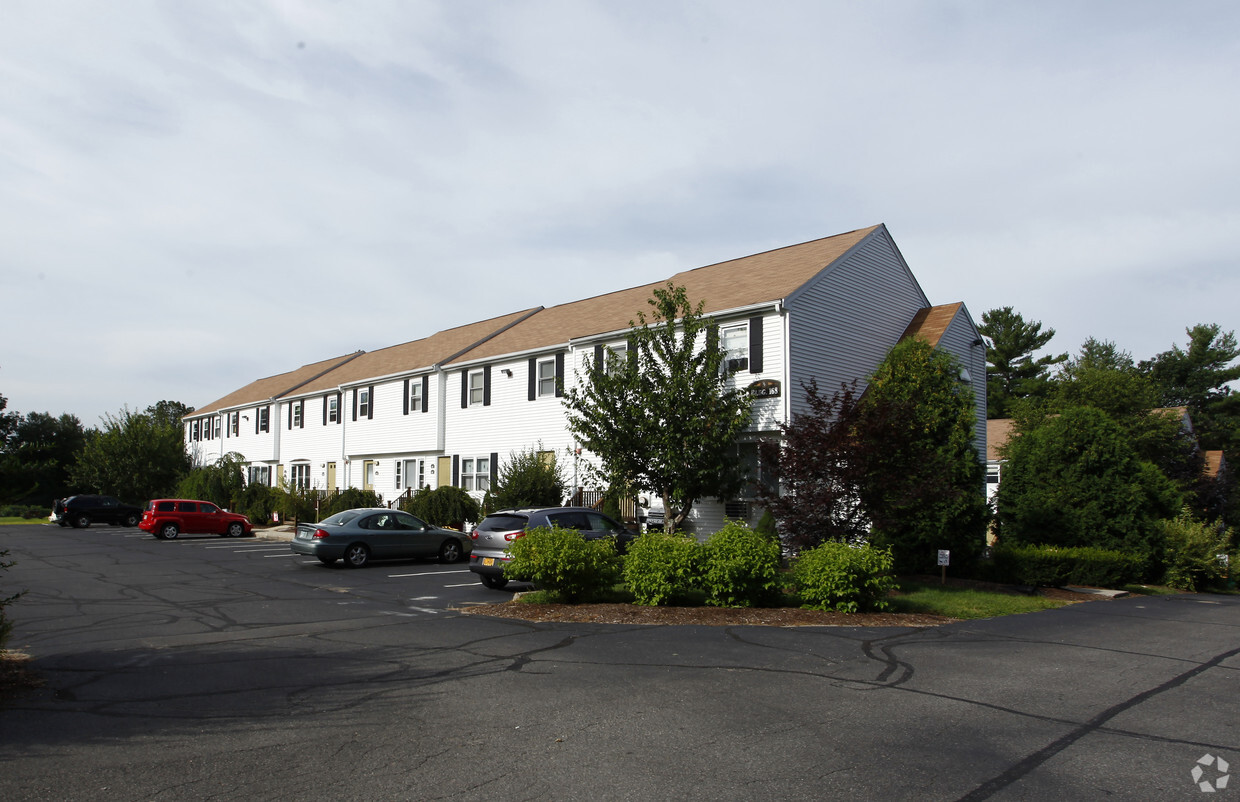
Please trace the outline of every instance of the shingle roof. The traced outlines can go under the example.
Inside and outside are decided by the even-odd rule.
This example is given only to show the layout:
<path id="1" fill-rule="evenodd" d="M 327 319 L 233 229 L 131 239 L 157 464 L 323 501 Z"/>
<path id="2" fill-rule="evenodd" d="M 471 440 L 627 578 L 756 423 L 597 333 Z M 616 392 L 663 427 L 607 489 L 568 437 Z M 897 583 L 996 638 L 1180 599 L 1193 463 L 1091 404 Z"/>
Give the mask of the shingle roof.
<path id="1" fill-rule="evenodd" d="M 306 384 L 298 389 L 298 394 L 309 394 L 353 383 L 427 368 L 449 360 L 460 353 L 487 341 L 498 333 L 536 313 L 541 308 L 534 308 L 442 331 L 426 338 L 362 354 L 347 364 Z"/>
<path id="2" fill-rule="evenodd" d="M 1001 455 L 1001 449 L 1007 445 L 1013 434 L 1015 421 L 1011 419 L 988 419 L 987 424 L 987 435 L 986 439 L 987 449 L 987 461 L 998 461 L 1006 458 Z"/>
<path id="3" fill-rule="evenodd" d="M 360 351 L 306 365 L 293 371 L 257 380 L 191 413 L 185 417 L 190 418 L 217 411 L 265 402 L 288 394 L 341 366 L 361 356 L 363 352 Z"/>
<path id="4" fill-rule="evenodd" d="M 881 226 L 867 228 L 677 273 L 669 281 L 685 288 L 692 303 L 702 301 L 707 314 L 786 299 Z M 655 288 L 666 286 L 667 280 L 543 309 L 527 320 L 452 361 L 474 361 L 507 354 L 520 353 L 567 343 L 571 340 L 629 328 L 639 312 L 651 312 L 647 302 Z"/>
<path id="5" fill-rule="evenodd" d="M 909 324 L 901 338 L 919 337 L 927 341 L 931 347 L 937 347 L 942 337 L 962 307 L 962 303 L 921 308 Z"/>
<path id="6" fill-rule="evenodd" d="M 1220 450 L 1203 451 L 1204 463 L 1203 474 L 1209 478 L 1214 478 L 1218 477 L 1224 468 L 1225 464 L 1224 452 Z"/>

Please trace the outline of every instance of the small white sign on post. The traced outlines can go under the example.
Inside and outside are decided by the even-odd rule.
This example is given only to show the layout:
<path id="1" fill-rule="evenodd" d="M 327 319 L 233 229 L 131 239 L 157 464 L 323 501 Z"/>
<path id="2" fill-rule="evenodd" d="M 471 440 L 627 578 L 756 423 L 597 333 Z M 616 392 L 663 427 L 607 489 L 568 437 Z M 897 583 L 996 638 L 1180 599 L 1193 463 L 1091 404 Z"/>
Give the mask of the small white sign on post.
<path id="1" fill-rule="evenodd" d="M 938 564 L 941 568 L 941 584 L 945 584 L 946 568 L 950 563 L 950 551 L 940 549 L 938 552 Z"/>

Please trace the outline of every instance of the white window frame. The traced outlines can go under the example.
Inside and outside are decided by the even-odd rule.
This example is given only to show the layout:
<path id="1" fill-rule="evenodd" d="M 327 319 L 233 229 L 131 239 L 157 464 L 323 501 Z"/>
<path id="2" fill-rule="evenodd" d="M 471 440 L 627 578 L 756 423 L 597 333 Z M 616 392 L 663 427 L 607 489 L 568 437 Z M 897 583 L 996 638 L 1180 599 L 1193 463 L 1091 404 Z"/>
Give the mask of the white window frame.
<path id="1" fill-rule="evenodd" d="M 411 413 L 415 412 L 420 413 L 422 410 L 422 382 L 420 378 L 412 378 L 409 383 L 409 409 Z"/>
<path id="2" fill-rule="evenodd" d="M 623 360 L 627 359 L 628 351 L 628 344 L 626 343 L 606 347 L 604 351 L 604 363 L 603 368 L 605 375 L 612 375 L 613 354 L 617 360 Z"/>
<path id="3" fill-rule="evenodd" d="M 291 404 L 292 424 L 292 428 L 301 428 L 302 424 L 303 408 L 303 401 L 298 401 Z"/>
<path id="4" fill-rule="evenodd" d="M 721 326 L 720 331 L 720 345 L 725 352 L 724 363 L 726 371 L 733 372 L 748 369 L 749 345 L 749 323 L 744 323 Z"/>
<path id="5" fill-rule="evenodd" d="M 258 410 L 259 422 L 259 432 L 269 432 L 269 407 L 264 407 Z"/>
<path id="6" fill-rule="evenodd" d="M 266 486 L 270 486 L 271 467 L 267 465 L 252 465 L 248 467 L 248 484 L 260 484 Z"/>
<path id="7" fill-rule="evenodd" d="M 290 466 L 291 477 L 290 482 L 291 489 L 306 490 L 310 488 L 310 467 L 309 463 L 295 463 Z"/>
<path id="8" fill-rule="evenodd" d="M 339 420 L 339 398 L 335 395 L 328 396 L 328 423 L 337 423 Z"/>
<path id="9" fill-rule="evenodd" d="M 229 415 L 229 423 L 228 425 L 230 438 L 239 436 L 239 426 L 240 412 L 231 412 Z"/>
<path id="10" fill-rule="evenodd" d="M 485 399 L 485 373 L 482 369 L 468 372 L 468 406 L 483 406 Z"/>
<path id="11" fill-rule="evenodd" d="M 537 394 L 539 398 L 555 396 L 556 382 L 556 359 L 552 358 L 538 360 L 536 364 L 537 376 Z"/>
<path id="12" fill-rule="evenodd" d="M 468 491 L 476 490 L 484 492 L 490 489 L 490 456 L 481 457 L 474 457 L 462 458 L 461 462 L 460 475 L 461 489 Z"/>
<path id="13" fill-rule="evenodd" d="M 359 388 L 354 392 L 358 392 L 358 418 L 370 418 L 370 409 L 372 401 L 369 388 Z"/>

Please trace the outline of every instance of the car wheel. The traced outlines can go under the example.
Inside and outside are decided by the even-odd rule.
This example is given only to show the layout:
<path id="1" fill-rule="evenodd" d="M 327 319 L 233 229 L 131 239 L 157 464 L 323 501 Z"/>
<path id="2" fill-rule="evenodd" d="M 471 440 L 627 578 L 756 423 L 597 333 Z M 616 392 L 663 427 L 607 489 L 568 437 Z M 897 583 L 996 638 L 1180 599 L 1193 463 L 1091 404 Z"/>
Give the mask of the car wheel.
<path id="1" fill-rule="evenodd" d="M 508 584 L 508 579 L 500 576 L 480 575 L 481 582 L 486 587 L 490 589 L 497 590 L 501 589 Z"/>
<path id="2" fill-rule="evenodd" d="M 322 564 L 329 566 L 333 565 L 336 561 L 336 558 L 330 558 L 323 556 L 319 556 L 318 559 Z"/>
<path id="3" fill-rule="evenodd" d="M 368 547 L 364 544 L 360 543 L 356 543 L 349 546 L 345 551 L 344 556 L 344 560 L 346 567 L 353 568 L 360 568 L 365 566 L 368 562 L 370 554 Z"/>
<path id="4" fill-rule="evenodd" d="M 179 527 L 175 524 L 164 524 L 160 530 L 160 537 L 163 539 L 176 539 L 179 534 Z"/>
<path id="5" fill-rule="evenodd" d="M 442 544 L 439 555 L 440 561 L 444 563 L 456 563 L 463 557 L 463 550 L 461 544 L 456 539 L 448 539 Z"/>
<path id="6" fill-rule="evenodd" d="M 90 516 L 83 514 L 74 517 L 72 523 L 75 528 L 88 528 L 91 524 Z"/>
<path id="7" fill-rule="evenodd" d="M 139 521 L 138 515 L 131 513 L 122 519 L 121 525 L 127 527 L 136 527 Z"/>
<path id="8" fill-rule="evenodd" d="M 239 523 L 233 522 L 235 523 L 230 524 L 227 531 L 228 536 L 233 537 L 241 537 L 244 533 L 244 527 Z"/>

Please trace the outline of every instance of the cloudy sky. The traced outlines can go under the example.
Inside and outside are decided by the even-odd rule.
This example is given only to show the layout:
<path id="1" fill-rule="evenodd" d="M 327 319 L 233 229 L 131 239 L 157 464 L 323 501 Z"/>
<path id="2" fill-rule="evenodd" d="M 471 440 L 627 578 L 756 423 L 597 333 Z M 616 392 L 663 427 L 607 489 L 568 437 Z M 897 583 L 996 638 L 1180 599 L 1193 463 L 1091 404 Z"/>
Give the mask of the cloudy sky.
<path id="1" fill-rule="evenodd" d="M 1111 340 L 1141 360 L 1185 341 L 1184 328 L 1203 321 L 1236 330 L 1240 284 L 1240 5 L 1233 2 L 876 2 L 687 0 L 353 1 L 1 0 L 0 46 L 0 390 L 12 411 L 71 412 L 93 427 L 103 415 L 171 399 L 200 407 L 253 380 L 338 354 L 407 342 L 458 324 L 659 280 L 674 272 L 884 222 L 933 303 L 964 301 L 974 316 L 1006 304 L 1058 331 L 1051 349 L 1075 352 L 1088 336 Z"/>

